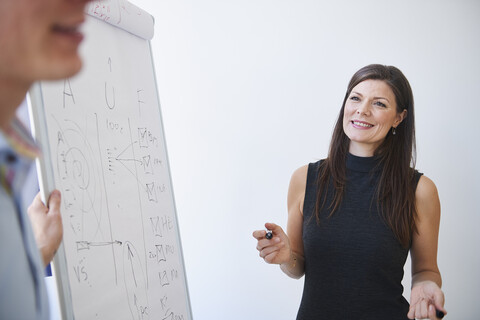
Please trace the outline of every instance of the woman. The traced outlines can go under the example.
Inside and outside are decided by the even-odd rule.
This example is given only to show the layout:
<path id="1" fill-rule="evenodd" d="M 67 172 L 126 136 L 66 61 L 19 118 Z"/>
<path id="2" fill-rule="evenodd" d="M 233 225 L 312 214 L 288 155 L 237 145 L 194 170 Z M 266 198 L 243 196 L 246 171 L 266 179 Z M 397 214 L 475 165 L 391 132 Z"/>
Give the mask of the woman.
<path id="1" fill-rule="evenodd" d="M 408 81 L 399 69 L 391 66 L 369 65 L 356 72 L 350 81 L 332 138 L 328 158 L 297 169 L 292 176 L 288 194 L 288 220 L 286 233 L 276 224 L 268 223 L 264 226 L 273 232 L 273 239 L 267 239 L 264 229 L 253 232 L 261 257 L 268 263 L 279 264 L 283 272 L 293 278 L 299 278 L 305 274 L 304 291 L 297 319 L 437 319 L 436 310 L 445 313 L 440 273 L 436 263 L 440 208 L 436 187 L 431 180 L 414 169 L 415 136 L 413 95 Z M 412 285 L 410 306 L 403 296 L 403 269 L 409 250 L 412 263 Z"/>

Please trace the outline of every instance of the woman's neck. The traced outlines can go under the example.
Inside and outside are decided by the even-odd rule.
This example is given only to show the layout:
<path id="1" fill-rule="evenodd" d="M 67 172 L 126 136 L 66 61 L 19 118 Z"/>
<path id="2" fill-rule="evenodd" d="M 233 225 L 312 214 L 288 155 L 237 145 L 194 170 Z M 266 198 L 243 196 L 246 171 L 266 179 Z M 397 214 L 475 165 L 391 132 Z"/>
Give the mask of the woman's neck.
<path id="1" fill-rule="evenodd" d="M 349 153 L 356 156 L 361 157 L 371 157 L 373 156 L 377 146 L 375 146 L 371 144 L 364 144 L 354 143 L 350 142 L 349 147 Z"/>

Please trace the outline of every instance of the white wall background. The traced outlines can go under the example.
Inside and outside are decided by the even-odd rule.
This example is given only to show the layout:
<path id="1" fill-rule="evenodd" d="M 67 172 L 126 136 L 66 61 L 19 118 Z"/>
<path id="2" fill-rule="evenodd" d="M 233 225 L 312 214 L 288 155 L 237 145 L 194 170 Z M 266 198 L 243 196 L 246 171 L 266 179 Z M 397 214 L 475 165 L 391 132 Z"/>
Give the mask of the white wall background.
<path id="1" fill-rule="evenodd" d="M 268 221 L 286 225 L 286 194 L 291 173 L 298 167 L 326 156 L 331 133 L 348 81 L 355 71 L 366 64 L 379 63 L 395 65 L 403 71 L 412 85 L 416 101 L 418 156 L 417 167 L 436 183 L 441 197 L 442 209 L 438 262 L 443 276 L 447 309 L 452 319 L 472 319 L 477 316 L 480 291 L 480 232 L 480 171 L 479 167 L 480 73 L 480 0 L 381 1 L 257 0 L 130 0 L 156 17 L 155 36 L 152 41 L 181 233 L 192 308 L 195 319 L 295 319 L 304 281 L 289 279 L 275 266 L 265 264 L 258 256 L 251 233 Z M 409 300 L 410 265 L 407 261 L 404 285 Z"/>

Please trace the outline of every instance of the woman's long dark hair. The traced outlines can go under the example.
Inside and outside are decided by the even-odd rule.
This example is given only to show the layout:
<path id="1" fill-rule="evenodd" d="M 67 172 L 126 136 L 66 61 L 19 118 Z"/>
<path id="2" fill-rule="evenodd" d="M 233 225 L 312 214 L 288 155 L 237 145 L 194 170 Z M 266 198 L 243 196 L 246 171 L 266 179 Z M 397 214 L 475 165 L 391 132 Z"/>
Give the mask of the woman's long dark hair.
<path id="1" fill-rule="evenodd" d="M 375 150 L 374 155 L 379 158 L 381 170 L 379 182 L 377 186 L 378 208 L 381 216 L 404 248 L 410 247 L 412 234 L 416 231 L 415 222 L 417 214 L 415 204 L 414 170 L 415 166 L 415 150 L 414 103 L 412 91 L 409 82 L 400 70 L 392 66 L 373 64 L 364 67 L 356 72 L 350 81 L 334 130 L 329 150 L 328 158 L 323 162 L 320 168 L 317 181 L 318 187 L 316 204 L 315 209 L 317 222 L 320 222 L 319 212 L 326 206 L 327 192 L 329 183 L 333 183 L 333 201 L 326 207 L 330 212 L 330 217 L 338 209 L 344 194 L 346 179 L 346 158 L 348 153 L 350 140 L 344 132 L 343 123 L 345 104 L 353 88 L 361 82 L 368 80 L 380 80 L 389 85 L 396 98 L 397 112 L 407 111 L 406 116 L 396 129 L 395 135 L 390 131 L 379 147 Z"/>

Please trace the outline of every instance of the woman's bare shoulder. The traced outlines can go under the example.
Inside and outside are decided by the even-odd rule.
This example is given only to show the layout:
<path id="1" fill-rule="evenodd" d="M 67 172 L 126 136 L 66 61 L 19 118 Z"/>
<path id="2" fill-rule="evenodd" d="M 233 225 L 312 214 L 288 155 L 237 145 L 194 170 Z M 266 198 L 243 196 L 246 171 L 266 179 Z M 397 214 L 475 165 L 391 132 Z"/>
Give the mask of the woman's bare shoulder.
<path id="1" fill-rule="evenodd" d="M 415 194 L 417 202 L 418 201 L 427 201 L 438 197 L 438 192 L 435 183 L 428 177 L 424 175 L 422 175 L 419 180 Z"/>
<path id="2" fill-rule="evenodd" d="M 417 188 L 415 194 L 415 200 L 418 214 L 421 221 L 427 221 L 430 219 L 439 219 L 440 213 L 440 202 L 437 188 L 435 184 L 431 179 L 424 175 L 423 174 L 418 183 Z"/>
<path id="3" fill-rule="evenodd" d="M 288 193 L 288 201 L 289 212 L 298 212 L 303 215 L 302 209 L 303 211 L 303 205 L 305 194 L 306 183 L 308 171 L 308 165 L 304 165 L 293 172 L 290 182 Z"/>

